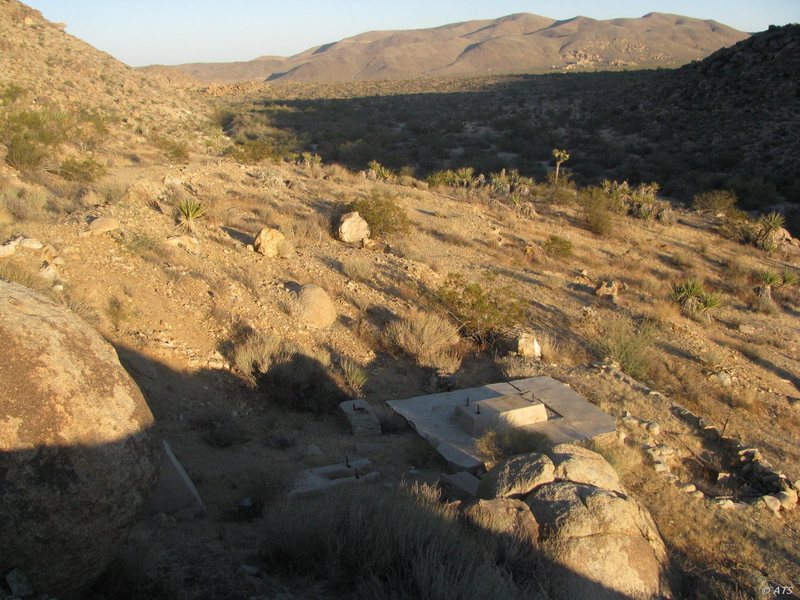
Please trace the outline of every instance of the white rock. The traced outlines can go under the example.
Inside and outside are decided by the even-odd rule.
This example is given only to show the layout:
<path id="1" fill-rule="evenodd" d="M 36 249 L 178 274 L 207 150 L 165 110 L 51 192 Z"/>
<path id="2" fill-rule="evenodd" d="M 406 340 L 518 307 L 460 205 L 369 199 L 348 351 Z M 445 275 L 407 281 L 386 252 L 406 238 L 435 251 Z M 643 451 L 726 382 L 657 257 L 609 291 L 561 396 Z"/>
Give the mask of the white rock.
<path id="1" fill-rule="evenodd" d="M 0 246 L 0 258 L 4 258 L 12 256 L 16 250 L 16 246 L 13 244 L 7 244 Z"/>
<path id="2" fill-rule="evenodd" d="M 762 503 L 770 510 L 775 513 L 779 513 L 781 506 L 781 501 L 777 497 L 770 495 L 765 495 L 761 497 Z"/>
<path id="3" fill-rule="evenodd" d="M 40 241 L 33 238 L 25 238 L 19 241 L 19 247 L 26 249 L 34 249 L 32 250 L 42 249 L 45 245 Z"/>
<path id="4" fill-rule="evenodd" d="M 360 243 L 371 235 L 368 223 L 362 218 L 358 212 L 351 212 L 342 215 L 338 229 L 338 238 L 345 243 Z"/>
<path id="5" fill-rule="evenodd" d="M 522 357 L 535 358 L 539 359 L 542 355 L 541 345 L 536 337 L 533 333 L 527 332 L 520 335 L 517 341 L 517 354 Z"/>
<path id="6" fill-rule="evenodd" d="M 193 254 L 198 254 L 200 250 L 200 242 L 194 237 L 186 235 L 180 236 L 172 236 L 166 240 L 167 245 L 182 248 Z"/>
<path id="7" fill-rule="evenodd" d="M 269 258 L 274 258 L 280 256 L 280 248 L 285 239 L 284 234 L 275 229 L 266 227 L 261 229 L 254 241 L 253 246 L 255 251 Z"/>

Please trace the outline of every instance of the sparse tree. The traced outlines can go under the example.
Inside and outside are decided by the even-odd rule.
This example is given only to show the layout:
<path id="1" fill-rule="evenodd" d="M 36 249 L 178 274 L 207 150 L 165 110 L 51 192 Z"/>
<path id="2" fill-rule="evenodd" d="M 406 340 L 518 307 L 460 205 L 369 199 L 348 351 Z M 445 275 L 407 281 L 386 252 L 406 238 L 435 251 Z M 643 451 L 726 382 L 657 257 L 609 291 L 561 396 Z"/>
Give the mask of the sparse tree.
<path id="1" fill-rule="evenodd" d="M 561 165 L 568 160 L 569 160 L 570 156 L 566 150 L 556 148 L 552 150 L 552 155 L 556 162 L 556 168 L 554 180 L 554 187 L 557 187 Z"/>

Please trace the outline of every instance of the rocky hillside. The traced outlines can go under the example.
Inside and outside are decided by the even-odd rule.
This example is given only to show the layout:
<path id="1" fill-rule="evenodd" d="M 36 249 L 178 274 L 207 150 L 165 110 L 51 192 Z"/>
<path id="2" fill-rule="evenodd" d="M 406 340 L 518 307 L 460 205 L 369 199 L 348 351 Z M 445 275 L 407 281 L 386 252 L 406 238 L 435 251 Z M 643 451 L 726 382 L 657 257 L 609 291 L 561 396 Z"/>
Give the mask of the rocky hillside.
<path id="1" fill-rule="evenodd" d="M 746 38 L 746 34 L 716 22 L 660 13 L 650 13 L 640 18 L 599 20 L 582 17 L 559 21 L 535 15 L 522 13 L 493 20 L 463 22 L 430 29 L 399 31 L 373 31 L 314 48 L 289 58 L 263 57 L 249 62 L 187 64 L 176 67 L 206 82 L 269 81 L 347 81 L 476 75 L 486 74 L 655 67 L 675 67 L 704 57 L 718 49 Z"/>

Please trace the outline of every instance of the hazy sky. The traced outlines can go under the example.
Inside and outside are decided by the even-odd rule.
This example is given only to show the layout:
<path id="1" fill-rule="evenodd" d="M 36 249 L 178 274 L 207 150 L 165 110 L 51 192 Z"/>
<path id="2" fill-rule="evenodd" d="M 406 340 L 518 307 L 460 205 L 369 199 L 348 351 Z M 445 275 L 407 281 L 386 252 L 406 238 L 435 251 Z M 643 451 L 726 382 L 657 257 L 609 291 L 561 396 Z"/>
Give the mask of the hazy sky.
<path id="1" fill-rule="evenodd" d="M 264 55 L 288 56 L 312 47 L 370 30 L 431 27 L 465 20 L 495 18 L 514 13 L 527 12 L 558 19 L 581 15 L 599 19 L 640 16 L 652 11 L 673 13 L 717 21 L 748 32 L 762 31 L 772 24 L 783 24 L 800 21 L 800 0 L 654 0 L 650 2 L 627 0 L 563 0 L 556 2 L 509 0 L 301 0 L 36 0 L 26 0 L 26 4 L 38 9 L 51 21 L 68 23 L 67 31 L 131 65 L 248 60 Z"/>

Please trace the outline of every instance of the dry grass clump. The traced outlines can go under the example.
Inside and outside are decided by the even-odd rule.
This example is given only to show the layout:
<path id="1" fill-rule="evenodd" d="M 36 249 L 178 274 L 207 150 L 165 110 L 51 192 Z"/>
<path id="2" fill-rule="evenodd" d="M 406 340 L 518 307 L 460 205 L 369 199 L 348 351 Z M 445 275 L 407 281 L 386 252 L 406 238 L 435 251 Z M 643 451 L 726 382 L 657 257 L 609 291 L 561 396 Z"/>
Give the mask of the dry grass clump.
<path id="1" fill-rule="evenodd" d="M 756 408 L 758 399 L 758 391 L 754 388 L 747 388 L 737 392 L 732 392 L 729 396 L 729 403 L 735 408 L 739 408 L 751 411 Z"/>
<path id="2" fill-rule="evenodd" d="M 518 428 L 510 428 L 502 430 L 488 430 L 476 440 L 475 446 L 479 453 L 485 456 L 494 462 L 501 461 L 516 455 L 534 452 L 540 452 L 553 445 L 547 436 L 541 433 Z"/>
<path id="3" fill-rule="evenodd" d="M 573 243 L 566 239 L 556 235 L 552 235 L 542 243 L 542 248 L 545 254 L 550 258 L 558 260 L 565 260 L 571 258 L 573 254 Z"/>
<path id="4" fill-rule="evenodd" d="M 0 280 L 19 284 L 25 287 L 41 292 L 47 293 L 49 287 L 45 281 L 34 273 L 13 262 L 3 261 L 0 264 Z"/>
<path id="5" fill-rule="evenodd" d="M 551 334 L 543 334 L 539 340 L 540 344 L 542 361 L 549 364 L 556 364 L 560 365 L 573 366 L 584 361 L 586 352 L 573 341 L 567 339 L 559 338 Z"/>
<path id="6" fill-rule="evenodd" d="M 509 600 L 538 597 L 535 593 L 516 584 L 505 567 L 503 556 L 493 556 L 489 549 L 490 540 L 472 534 L 460 523 L 455 508 L 440 502 L 438 490 L 424 485 L 416 485 L 400 492 L 376 487 L 328 494 L 325 498 L 274 503 L 265 510 L 262 558 L 268 572 L 283 572 L 333 582 L 353 599 L 425 598 L 431 600 L 450 600 L 460 598 L 479 598 L 487 600 Z"/>
<path id="7" fill-rule="evenodd" d="M 361 396 L 363 392 L 363 388 L 366 384 L 368 380 L 368 373 L 357 362 L 347 357 L 340 360 L 340 366 L 345 385 L 350 393 L 354 396 Z"/>
<path id="8" fill-rule="evenodd" d="M 373 269 L 373 265 L 372 261 L 364 257 L 357 256 L 346 259 L 342 262 L 342 272 L 351 279 L 357 281 L 365 281 L 369 279 L 372 274 Z"/>
<path id="9" fill-rule="evenodd" d="M 461 360 L 456 348 L 460 340 L 458 328 L 446 318 L 434 313 L 414 310 L 407 316 L 388 324 L 383 333 L 384 340 L 389 347 L 394 348 L 413 358 L 421 366 L 451 373 L 459 368 Z"/>
<path id="10" fill-rule="evenodd" d="M 16 221 L 37 221 L 46 218 L 49 199 L 48 194 L 43 190 L 37 188 L 17 187 L 10 187 L 0 190 L 0 214 L 5 211 L 11 214 Z"/>
<path id="11" fill-rule="evenodd" d="M 597 339 L 596 344 L 598 351 L 603 357 L 611 360 L 619 365 L 622 371 L 636 379 L 641 380 L 647 377 L 650 370 L 653 335 L 652 327 L 646 322 L 636 327 L 627 321 L 615 320 L 606 327 L 601 337 Z"/>

